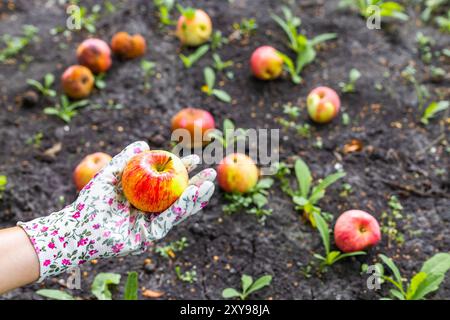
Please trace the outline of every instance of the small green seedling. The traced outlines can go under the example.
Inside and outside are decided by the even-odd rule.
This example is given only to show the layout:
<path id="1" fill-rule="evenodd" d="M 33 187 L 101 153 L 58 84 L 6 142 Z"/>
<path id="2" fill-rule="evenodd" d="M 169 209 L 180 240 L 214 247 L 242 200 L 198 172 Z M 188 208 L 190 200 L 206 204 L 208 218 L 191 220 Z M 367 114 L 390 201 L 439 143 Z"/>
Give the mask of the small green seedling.
<path id="1" fill-rule="evenodd" d="M 312 255 L 316 258 L 321 261 L 320 269 L 318 270 L 323 271 L 325 267 L 328 267 L 341 260 L 345 258 L 354 256 L 363 255 L 367 254 L 363 251 L 358 251 L 347 253 L 343 253 L 339 251 L 331 251 L 330 238 L 330 230 L 328 225 L 319 213 L 313 212 L 315 222 L 322 239 L 323 245 L 325 249 L 325 257 L 321 255 L 317 254 Z"/>
<path id="2" fill-rule="evenodd" d="M 437 102 L 431 102 L 425 109 L 420 121 L 425 125 L 429 125 L 429 120 L 434 117 L 438 113 L 448 109 L 450 104 L 450 102 L 448 101 L 439 101 Z"/>
<path id="3" fill-rule="evenodd" d="M 54 300 L 75 300 L 75 298 L 70 294 L 62 290 L 50 289 L 41 289 L 34 292 L 37 294 L 43 297 Z"/>
<path id="4" fill-rule="evenodd" d="M 375 0 L 341 0 L 339 6 L 342 8 L 350 8 L 356 10 L 358 10 L 360 15 L 366 19 L 379 12 L 380 17 L 392 18 L 403 21 L 408 21 L 408 15 L 404 13 L 406 9 L 402 5 L 398 3 L 393 1 Z M 376 12 L 375 8 L 379 8 Z"/>
<path id="5" fill-rule="evenodd" d="M 20 53 L 30 42 L 34 40 L 39 30 L 39 29 L 32 25 L 24 25 L 22 31 L 22 36 L 14 37 L 8 34 L 3 35 L 1 38 L 6 47 L 0 50 L 0 62 L 4 62 L 4 61 L 13 57 Z"/>
<path id="6" fill-rule="evenodd" d="M 120 283 L 121 275 L 116 273 L 100 273 L 96 275 L 91 286 L 91 291 L 94 296 L 99 300 L 112 300 L 112 294 L 109 287 L 112 285 L 117 285 Z"/>
<path id="7" fill-rule="evenodd" d="M 215 31 L 214 31 L 211 37 L 211 48 L 214 52 L 215 51 L 221 48 L 225 45 L 229 43 L 229 39 L 224 36 L 223 35 L 221 31 L 217 30 Z"/>
<path id="8" fill-rule="evenodd" d="M 172 20 L 170 16 L 172 10 L 173 10 L 175 2 L 174 0 L 153 0 L 153 2 L 155 6 L 158 10 L 159 18 L 161 25 L 166 26 L 175 25 L 176 21 Z"/>
<path id="9" fill-rule="evenodd" d="M 4 191 L 6 190 L 6 187 L 8 183 L 8 180 L 6 175 L 0 175 L 0 200 L 2 199 Z"/>
<path id="10" fill-rule="evenodd" d="M 229 60 L 225 61 L 223 61 L 219 55 L 220 54 L 215 53 L 212 55 L 214 63 L 213 67 L 219 72 L 221 72 L 225 69 L 230 67 L 233 66 L 233 61 Z"/>
<path id="11" fill-rule="evenodd" d="M 421 31 L 416 34 L 416 43 L 418 44 L 419 50 L 421 56 L 421 60 L 425 63 L 428 64 L 432 62 L 433 55 L 431 47 L 435 44 L 435 40 L 432 37 L 424 35 Z"/>
<path id="12" fill-rule="evenodd" d="M 89 104 L 89 100 L 82 100 L 74 102 L 69 101 L 66 95 L 61 95 L 60 99 L 60 103 L 57 103 L 55 107 L 48 107 L 44 108 L 44 113 L 48 115 L 53 115 L 58 117 L 67 123 L 69 123 L 73 117 L 77 115 L 77 109 L 87 106 Z"/>
<path id="13" fill-rule="evenodd" d="M 51 88 L 54 83 L 55 78 L 53 74 L 49 73 L 47 73 L 44 77 L 44 79 L 42 83 L 38 81 L 33 79 L 29 79 L 27 80 L 27 84 L 33 87 L 40 92 L 43 96 L 54 97 L 56 96 L 56 91 L 52 89 Z"/>
<path id="14" fill-rule="evenodd" d="M 435 18 L 435 20 L 441 31 L 445 32 L 450 33 L 450 10 L 448 10 L 447 15 L 439 16 Z"/>
<path id="15" fill-rule="evenodd" d="M 426 22 L 430 20 L 433 13 L 439 11 L 443 5 L 447 4 L 449 0 L 423 0 L 425 1 L 421 1 L 425 6 L 425 7 L 421 14 L 421 19 Z"/>
<path id="16" fill-rule="evenodd" d="M 197 281 L 197 273 L 195 269 L 195 267 L 190 270 L 186 271 L 183 274 L 181 271 L 180 265 L 175 267 L 175 272 L 177 276 L 178 279 L 184 282 L 187 282 L 191 284 Z"/>
<path id="17" fill-rule="evenodd" d="M 27 139 L 25 142 L 27 145 L 31 145 L 36 149 L 40 147 L 42 142 L 43 136 L 44 136 L 42 132 L 38 132 L 32 136 L 28 138 Z"/>
<path id="18" fill-rule="evenodd" d="M 150 79 L 152 77 L 156 74 L 156 63 L 152 61 L 146 60 L 141 60 L 140 66 L 143 73 L 144 83 L 144 89 L 148 90 L 149 89 L 151 88 Z"/>
<path id="19" fill-rule="evenodd" d="M 255 19 L 251 18 L 252 19 L 243 18 L 240 23 L 233 23 L 232 27 L 234 29 L 238 39 L 247 38 L 249 37 L 256 32 L 258 26 Z"/>
<path id="20" fill-rule="evenodd" d="M 292 81 L 297 84 L 301 82 L 300 74 L 304 67 L 314 61 L 316 57 L 316 52 L 315 47 L 319 44 L 336 38 L 336 33 L 328 33 L 317 36 L 312 39 L 308 39 L 305 35 L 301 34 L 298 29 L 301 24 L 301 20 L 299 17 L 295 17 L 290 9 L 284 6 L 280 9 L 282 9 L 284 15 L 284 19 L 274 14 L 271 15 L 272 19 L 279 25 L 288 37 L 288 43 L 289 47 L 296 55 L 295 61 L 285 54 L 278 52 L 285 64 L 287 70 L 291 76 Z"/>
<path id="21" fill-rule="evenodd" d="M 395 241 L 397 245 L 402 245 L 404 242 L 404 235 L 398 229 L 397 223 L 404 218 L 403 213 L 403 207 L 398 199 L 395 195 L 392 195 L 388 201 L 389 211 L 383 211 L 381 215 L 381 229 L 382 233 L 387 235 L 388 241 L 388 247 L 391 247 L 391 242 Z"/>
<path id="22" fill-rule="evenodd" d="M 95 4 L 90 11 L 90 13 L 88 7 L 82 6 L 80 7 L 79 16 L 79 20 L 81 24 L 81 28 L 86 30 L 87 31 L 92 34 L 96 32 L 96 24 L 100 17 L 102 6 L 98 4 Z"/>
<path id="23" fill-rule="evenodd" d="M 292 197 L 292 201 L 296 204 L 296 209 L 303 211 L 304 217 L 309 220 L 314 228 L 316 225 L 313 213 L 323 214 L 321 208 L 317 206 L 317 202 L 325 196 L 326 189 L 337 181 L 345 176 L 345 172 L 337 172 L 326 177 L 320 181 L 312 188 L 312 176 L 308 167 L 302 159 L 297 159 L 294 165 L 294 169 L 297 180 L 298 189 L 296 190 L 292 189 L 285 175 L 290 173 L 290 169 L 285 166 L 278 167 L 278 170 L 284 170 L 276 175 L 280 178 L 282 185 L 282 190 Z"/>
<path id="24" fill-rule="evenodd" d="M 106 88 L 106 80 L 105 82 L 106 73 L 100 73 L 96 75 L 95 76 L 95 81 L 94 83 L 96 88 L 100 90 Z"/>
<path id="25" fill-rule="evenodd" d="M 209 96 L 214 96 L 221 101 L 226 102 L 224 103 L 229 103 L 231 102 L 231 98 L 229 94 L 228 93 L 224 91 L 219 89 L 215 89 L 216 76 L 214 71 L 211 67 L 208 67 L 204 68 L 204 73 L 205 85 L 202 86 L 201 90 Z"/>
<path id="26" fill-rule="evenodd" d="M 138 282 L 138 276 L 137 272 L 133 271 L 134 272 L 128 272 L 128 275 L 127 280 L 125 285 L 124 296 L 124 300 L 138 300 L 138 289 L 139 291 Z"/>
<path id="27" fill-rule="evenodd" d="M 255 292 L 260 290 L 265 287 L 270 285 L 272 280 L 272 275 L 266 275 L 262 276 L 254 281 L 252 277 L 248 275 L 243 274 L 241 278 L 242 287 L 242 291 L 240 292 L 233 288 L 228 288 L 224 289 L 222 293 L 222 297 L 226 299 L 235 298 L 239 298 L 242 300 L 246 300 L 249 295 Z"/>
<path id="28" fill-rule="evenodd" d="M 402 77 L 414 86 L 416 94 L 418 101 L 418 107 L 420 111 L 422 110 L 427 99 L 429 98 L 430 94 L 428 90 L 424 85 L 420 84 L 418 80 L 416 78 L 416 70 L 413 66 L 409 65 L 401 72 Z"/>
<path id="29" fill-rule="evenodd" d="M 187 247 L 189 246 L 188 242 L 186 237 L 182 237 L 180 240 L 174 241 L 165 246 L 159 246 L 155 248 L 155 252 L 160 254 L 163 257 L 168 259 L 171 258 L 175 258 L 176 254 L 175 253 L 183 250 Z"/>
<path id="30" fill-rule="evenodd" d="M 269 190 L 272 186 L 274 181 L 270 178 L 264 178 L 259 180 L 255 187 L 248 192 L 244 194 L 236 193 L 226 193 L 224 196 L 229 203 L 223 206 L 223 212 L 226 214 L 232 214 L 244 209 L 248 212 L 246 213 L 255 215 L 260 223 L 264 223 L 267 217 L 272 214 L 272 209 L 266 207 L 268 203 L 267 195 L 268 197 Z"/>
<path id="31" fill-rule="evenodd" d="M 223 131 L 216 130 L 210 133 L 210 137 L 220 142 L 222 146 L 226 149 L 230 146 L 234 146 L 239 140 L 246 140 L 246 130 L 242 128 L 236 128 L 234 123 L 229 119 L 225 119 L 223 122 Z"/>
<path id="32" fill-rule="evenodd" d="M 195 52 L 187 56 L 183 54 L 178 55 L 182 61 L 185 68 L 190 68 L 208 52 L 210 47 L 207 43 L 204 45 L 200 46 Z"/>
<path id="33" fill-rule="evenodd" d="M 356 90 L 356 83 L 361 76 L 361 74 L 358 69 L 352 68 L 349 73 L 349 80 L 347 83 L 343 82 L 340 82 L 339 85 L 340 86 L 343 93 L 354 93 Z"/>
<path id="34" fill-rule="evenodd" d="M 437 253 L 423 264 L 421 270 L 412 277 L 409 284 L 405 289 L 403 276 L 402 277 L 398 268 L 392 259 L 382 254 L 378 255 L 382 261 L 390 270 L 393 276 L 386 276 L 383 271 L 379 276 L 384 282 L 390 282 L 396 288 L 390 290 L 391 298 L 382 298 L 389 301 L 392 297 L 401 300 L 422 300 L 429 294 L 438 290 L 445 277 L 445 275 L 450 268 L 450 253 Z"/>

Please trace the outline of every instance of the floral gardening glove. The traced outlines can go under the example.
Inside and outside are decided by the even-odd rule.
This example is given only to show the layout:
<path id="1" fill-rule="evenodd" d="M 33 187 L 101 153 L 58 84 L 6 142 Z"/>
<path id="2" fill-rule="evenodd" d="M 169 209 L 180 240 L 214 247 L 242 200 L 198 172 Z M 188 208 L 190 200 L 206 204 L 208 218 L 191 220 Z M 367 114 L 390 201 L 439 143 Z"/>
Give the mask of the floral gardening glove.
<path id="1" fill-rule="evenodd" d="M 157 215 L 153 214 L 144 214 L 132 206 L 123 195 L 121 184 L 121 174 L 128 160 L 138 153 L 150 149 L 145 142 L 135 142 L 127 147 L 120 153 L 82 189 L 76 201 L 62 210 L 28 222 L 18 222 L 28 235 L 37 253 L 40 263 L 40 281 L 49 276 L 57 275 L 68 269 L 94 259 L 122 256 L 129 254 L 138 254 L 144 252 L 153 241 L 163 238 L 171 228 L 201 210 L 208 202 L 214 191 L 214 181 L 216 174 L 215 169 L 205 169 L 190 179 L 188 187 L 174 204 L 165 211 Z M 188 171 L 192 171 L 201 160 L 195 154 L 182 159 Z"/>

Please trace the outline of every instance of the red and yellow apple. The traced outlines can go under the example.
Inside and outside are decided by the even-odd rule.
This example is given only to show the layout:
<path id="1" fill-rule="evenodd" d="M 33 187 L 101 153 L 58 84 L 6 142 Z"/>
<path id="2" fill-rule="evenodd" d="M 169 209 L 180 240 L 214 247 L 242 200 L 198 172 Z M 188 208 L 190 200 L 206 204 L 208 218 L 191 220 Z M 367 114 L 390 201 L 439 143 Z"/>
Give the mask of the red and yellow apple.
<path id="1" fill-rule="evenodd" d="M 336 245 L 342 252 L 351 252 L 360 251 L 377 244 L 381 239 L 381 234 L 379 225 L 376 219 L 368 213 L 360 210 L 350 210 L 341 214 L 337 220 L 334 229 L 334 237 Z"/>
<path id="2" fill-rule="evenodd" d="M 142 211 L 152 213 L 159 213 L 170 207 L 181 195 L 188 185 L 188 172 L 181 160 L 176 156 L 169 152 L 161 150 L 145 151 L 135 156 L 128 161 L 122 175 L 122 187 L 125 196 L 133 206 Z"/>
<path id="3" fill-rule="evenodd" d="M 233 193 L 245 193 L 249 191 L 257 184 L 259 176 L 259 171 L 255 163 L 251 158 L 244 154 L 237 153 L 233 153 L 222 159 L 217 169 L 219 186 L 226 192 Z"/>
<path id="4" fill-rule="evenodd" d="M 277 78 L 281 75 L 283 68 L 283 60 L 278 53 L 276 49 L 270 46 L 261 46 L 255 50 L 252 54 L 250 61 L 251 70 L 254 76 L 259 79 L 264 80 L 273 80 Z"/>
<path id="5" fill-rule="evenodd" d="M 327 87 L 322 86 L 316 88 L 310 92 L 307 98 L 307 107 L 308 113 L 310 117 L 314 122 L 319 123 L 325 123 L 329 122 L 334 119 L 337 115 L 339 111 L 340 107 L 340 99 L 337 93 L 332 89 Z"/>
<path id="6" fill-rule="evenodd" d="M 146 48 L 146 42 L 143 36 L 139 34 L 131 35 L 126 32 L 117 32 L 113 37 L 111 41 L 111 48 L 114 53 L 123 58 L 130 59 L 138 57 L 144 55 Z"/>
<path id="7" fill-rule="evenodd" d="M 200 147 L 208 143 L 210 140 L 207 136 L 209 130 L 213 130 L 215 127 L 215 122 L 213 116 L 207 111 L 202 109 L 194 108 L 184 108 L 172 117 L 171 122 L 172 131 L 179 129 L 185 129 L 190 136 L 190 140 L 184 141 L 182 137 L 179 142 L 187 146 Z"/>
<path id="8" fill-rule="evenodd" d="M 187 8 L 179 18 L 177 24 L 176 31 L 176 35 L 183 45 L 195 47 L 200 45 L 208 41 L 212 33 L 212 23 L 210 18 L 206 12 L 199 9 Z"/>
<path id="9" fill-rule="evenodd" d="M 111 156 L 105 153 L 101 152 L 97 152 L 89 155 L 84 158 L 77 166 L 74 171 L 73 175 L 73 179 L 77 189 L 79 191 L 85 187 L 92 178 L 110 162 Z"/>
<path id="10" fill-rule="evenodd" d="M 85 40 L 78 46 L 77 50 L 77 54 L 78 62 L 82 65 L 87 67 L 95 74 L 105 72 L 110 68 L 112 62 L 111 57 L 111 51 L 107 43 L 101 39 L 93 38 Z"/>
<path id="11" fill-rule="evenodd" d="M 73 65 L 66 69 L 61 78 L 62 85 L 64 93 L 69 97 L 75 99 L 80 99 L 89 96 L 94 86 L 94 77 L 91 71 L 87 67 L 80 65 Z"/>

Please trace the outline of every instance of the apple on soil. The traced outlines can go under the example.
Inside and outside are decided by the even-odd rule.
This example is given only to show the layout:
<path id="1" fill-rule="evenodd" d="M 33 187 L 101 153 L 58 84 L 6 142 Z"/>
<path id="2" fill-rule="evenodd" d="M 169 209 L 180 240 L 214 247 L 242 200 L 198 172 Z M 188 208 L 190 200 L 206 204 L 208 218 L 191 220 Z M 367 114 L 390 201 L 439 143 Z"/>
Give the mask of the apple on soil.
<path id="1" fill-rule="evenodd" d="M 381 239 L 381 234 L 379 225 L 376 219 L 368 213 L 360 210 L 350 210 L 341 214 L 337 220 L 334 229 L 334 237 L 336 245 L 342 252 L 349 252 L 360 251 L 377 244 Z"/>
<path id="2" fill-rule="evenodd" d="M 133 206 L 142 211 L 152 213 L 159 213 L 170 207 L 181 195 L 188 185 L 189 178 L 187 170 L 181 160 L 176 156 L 169 152 L 161 150 L 145 151 L 135 156 L 128 161 L 122 175 L 122 186 L 125 196 Z"/>
<path id="3" fill-rule="evenodd" d="M 144 55 L 146 48 L 146 42 L 144 38 L 139 34 L 131 35 L 126 32 L 117 32 L 113 37 L 111 41 L 111 48 L 113 52 L 123 58 L 130 59 L 138 57 Z"/>
<path id="4" fill-rule="evenodd" d="M 74 182 L 78 191 L 84 188 L 85 185 L 101 170 L 109 163 L 111 159 L 112 159 L 110 155 L 101 152 L 97 152 L 86 156 L 77 166 L 74 171 L 73 176 Z"/>
<path id="5" fill-rule="evenodd" d="M 259 176 L 259 171 L 253 160 L 245 154 L 233 153 L 222 159 L 217 169 L 219 186 L 226 192 L 235 193 L 245 193 L 249 191 L 257 184 Z"/>
<path id="6" fill-rule="evenodd" d="M 276 49 L 270 46 L 261 46 L 255 50 L 252 54 L 250 61 L 251 70 L 254 76 L 259 79 L 264 80 L 273 80 L 277 78 L 281 75 L 283 68 L 283 60 L 278 53 Z"/>
<path id="7" fill-rule="evenodd" d="M 80 99 L 89 96 L 94 86 L 94 77 L 91 71 L 87 67 L 80 65 L 73 65 L 66 69 L 61 78 L 62 86 L 64 93 L 69 97 L 73 99 Z"/>
<path id="8" fill-rule="evenodd" d="M 107 43 L 103 40 L 94 38 L 91 38 L 84 41 L 78 46 L 77 50 L 77 54 L 78 62 L 82 65 L 87 66 L 94 74 L 101 73 L 107 71 L 110 67 L 112 62 L 111 57 L 111 51 Z"/>
<path id="9" fill-rule="evenodd" d="M 208 41 L 212 33 L 212 23 L 210 18 L 206 12 L 199 9 L 187 8 L 179 18 L 177 24 L 176 31 L 176 35 L 183 45 L 195 47 L 200 45 Z"/>
<path id="10" fill-rule="evenodd" d="M 188 131 L 183 135 L 183 132 L 180 133 L 180 141 L 183 145 L 195 147 L 200 147 L 210 142 L 210 140 L 207 136 L 209 130 L 215 129 L 215 122 L 213 116 L 208 111 L 196 108 L 184 108 L 172 117 L 171 122 L 172 132 L 178 129 L 184 129 Z M 185 135 L 189 132 L 190 139 Z"/>
<path id="11" fill-rule="evenodd" d="M 310 117 L 314 122 L 319 123 L 325 123 L 329 122 L 334 119 L 337 115 L 339 111 L 340 107 L 340 99 L 337 93 L 331 88 L 322 86 L 316 88 L 310 92 L 307 98 L 307 107 L 308 113 Z"/>

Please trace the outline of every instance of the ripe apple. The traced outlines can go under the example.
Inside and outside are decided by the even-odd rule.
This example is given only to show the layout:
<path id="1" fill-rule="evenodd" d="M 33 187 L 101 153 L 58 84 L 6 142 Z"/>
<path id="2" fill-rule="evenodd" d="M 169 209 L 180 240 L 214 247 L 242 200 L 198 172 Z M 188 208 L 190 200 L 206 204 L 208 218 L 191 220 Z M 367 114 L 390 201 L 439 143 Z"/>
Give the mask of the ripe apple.
<path id="1" fill-rule="evenodd" d="M 341 214 L 337 220 L 334 229 L 334 237 L 337 247 L 344 252 L 351 252 L 363 250 L 378 243 L 381 238 L 381 234 L 379 225 L 376 219 L 372 215 L 360 210 L 350 210 Z"/>
<path id="2" fill-rule="evenodd" d="M 208 130 L 213 130 L 215 127 L 215 122 L 213 116 L 208 111 L 196 108 L 185 108 L 180 111 L 172 117 L 171 123 L 172 131 L 179 129 L 183 129 L 187 130 L 189 134 L 191 139 L 185 142 L 181 136 L 180 138 L 180 142 L 187 146 L 198 147 L 206 144 L 211 140 L 204 136 Z"/>
<path id="3" fill-rule="evenodd" d="M 222 159 L 217 169 L 219 186 L 226 192 L 237 193 L 245 193 L 251 190 L 258 182 L 259 172 L 257 167 L 252 159 L 245 154 L 233 153 Z"/>
<path id="4" fill-rule="evenodd" d="M 74 171 L 73 176 L 74 182 L 78 192 L 101 170 L 109 163 L 111 159 L 112 159 L 110 155 L 101 152 L 97 152 L 89 155 L 84 158 L 77 166 Z"/>
<path id="5" fill-rule="evenodd" d="M 89 68 L 95 74 L 107 71 L 110 67 L 112 62 L 111 59 L 111 51 L 107 43 L 100 39 L 94 38 L 89 39 L 85 40 L 78 46 L 77 51 L 77 57 L 80 64 L 85 66 Z"/>
<path id="6" fill-rule="evenodd" d="M 195 47 L 200 45 L 208 41 L 212 33 L 212 23 L 210 18 L 206 12 L 202 10 L 198 9 L 189 8 L 184 10 L 183 14 L 178 19 L 176 31 L 176 35 L 179 39 L 183 45 L 191 46 Z"/>
<path id="7" fill-rule="evenodd" d="M 163 211 L 172 205 L 181 195 L 188 185 L 188 172 L 181 160 L 176 156 L 170 152 L 159 150 L 144 151 L 130 159 L 125 168 L 122 175 L 122 186 L 125 196 L 131 204 L 141 211 L 154 213 L 158 213 Z"/>
<path id="8" fill-rule="evenodd" d="M 321 86 L 316 88 L 310 92 L 307 98 L 307 107 L 310 118 L 315 122 L 320 123 L 326 123 L 331 121 L 338 114 L 340 107 L 340 99 L 337 93 L 332 89 L 327 87 Z"/>
<path id="9" fill-rule="evenodd" d="M 94 77 L 91 71 L 87 67 L 80 65 L 73 65 L 66 69 L 61 78 L 62 85 L 64 93 L 69 97 L 75 99 L 80 99 L 89 96 L 93 88 L 94 84 Z"/>
<path id="10" fill-rule="evenodd" d="M 261 46 L 254 51 L 251 57 L 250 62 L 251 70 L 254 76 L 259 79 L 264 80 L 272 80 L 277 78 L 281 75 L 283 68 L 283 60 L 278 53 L 276 49 L 270 46 Z"/>
<path id="11" fill-rule="evenodd" d="M 144 38 L 139 34 L 131 35 L 126 32 L 117 32 L 113 37 L 111 41 L 111 48 L 113 52 L 123 58 L 130 59 L 138 57 L 144 55 L 146 48 L 146 42 Z"/>

